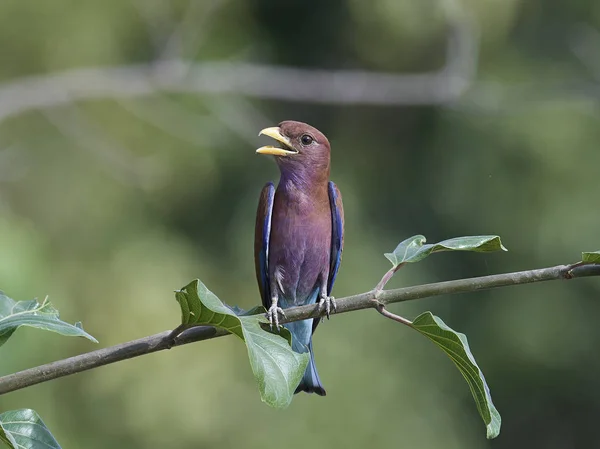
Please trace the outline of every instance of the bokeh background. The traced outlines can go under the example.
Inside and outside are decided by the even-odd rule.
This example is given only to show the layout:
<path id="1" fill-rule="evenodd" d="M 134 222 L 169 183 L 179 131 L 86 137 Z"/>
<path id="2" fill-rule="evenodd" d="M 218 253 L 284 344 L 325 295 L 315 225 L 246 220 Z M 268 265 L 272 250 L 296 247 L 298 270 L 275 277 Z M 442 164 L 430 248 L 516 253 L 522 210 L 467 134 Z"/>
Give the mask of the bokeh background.
<path id="1" fill-rule="evenodd" d="M 197 276 L 226 302 L 248 308 L 259 303 L 252 258 L 254 216 L 258 195 L 265 182 L 279 177 L 275 163 L 253 151 L 266 141 L 256 133 L 287 118 L 309 122 L 324 132 L 333 144 L 332 178 L 343 192 L 347 220 L 345 256 L 334 293 L 337 298 L 371 289 L 389 267 L 383 254 L 407 237 L 421 232 L 432 242 L 459 235 L 500 234 L 510 252 L 499 254 L 442 254 L 404 269 L 389 283 L 390 287 L 549 266 L 577 261 L 581 251 L 600 249 L 597 178 L 600 165 L 600 3 L 590 0 L 454 0 L 352 0 L 310 1 L 180 0 L 32 1 L 4 0 L 0 12 L 0 288 L 16 300 L 49 296 L 67 322 L 81 321 L 101 345 L 22 328 L 0 350 L 0 375 L 173 328 L 180 317 L 172 292 Z M 461 448 L 571 448 L 600 446 L 599 282 L 594 279 L 554 282 L 417 301 L 391 307 L 408 318 L 430 309 L 467 336 L 504 420 L 500 438 L 489 442 L 465 382 L 450 361 L 426 339 L 370 310 L 337 316 L 320 327 L 315 339 L 316 360 L 328 397 L 299 395 L 285 412 L 262 405 L 242 344 L 234 338 L 218 339 L 134 359 L 1 396 L 0 410 L 28 407 L 38 411 L 64 448 L 361 448 L 368 447 Z"/>

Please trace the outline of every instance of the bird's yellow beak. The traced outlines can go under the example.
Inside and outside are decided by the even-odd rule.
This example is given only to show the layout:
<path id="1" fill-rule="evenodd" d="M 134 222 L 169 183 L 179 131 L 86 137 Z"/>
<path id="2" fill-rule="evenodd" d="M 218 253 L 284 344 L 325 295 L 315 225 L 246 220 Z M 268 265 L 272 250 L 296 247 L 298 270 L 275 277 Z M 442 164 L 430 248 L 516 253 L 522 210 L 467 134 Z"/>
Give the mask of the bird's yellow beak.
<path id="1" fill-rule="evenodd" d="M 264 146 L 257 149 L 256 153 L 278 156 L 288 156 L 298 154 L 298 151 L 294 149 L 292 144 L 290 140 L 285 136 L 281 132 L 280 127 L 270 127 L 264 129 L 260 131 L 259 135 L 265 135 L 270 137 L 282 144 L 283 148 L 279 148 L 274 146 Z"/>

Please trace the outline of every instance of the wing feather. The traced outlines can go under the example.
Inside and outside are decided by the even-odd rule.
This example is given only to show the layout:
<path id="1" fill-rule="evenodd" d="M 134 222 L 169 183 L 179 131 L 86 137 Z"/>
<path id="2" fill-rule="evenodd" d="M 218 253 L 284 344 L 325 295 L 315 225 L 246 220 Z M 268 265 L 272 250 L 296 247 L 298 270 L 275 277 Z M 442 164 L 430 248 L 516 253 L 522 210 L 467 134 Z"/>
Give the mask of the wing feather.
<path id="1" fill-rule="evenodd" d="M 330 296 L 341 262 L 344 240 L 344 214 L 341 193 L 335 184 L 331 181 L 329 181 L 328 188 L 330 203 L 332 218 L 332 234 L 330 260 L 330 269 L 328 281 L 327 294 Z"/>
<path id="2" fill-rule="evenodd" d="M 269 182 L 262 189 L 257 211 L 255 230 L 255 242 L 254 249 L 256 274 L 263 305 L 267 310 L 271 305 L 271 299 L 268 260 L 272 213 L 275 191 L 274 183 Z"/>

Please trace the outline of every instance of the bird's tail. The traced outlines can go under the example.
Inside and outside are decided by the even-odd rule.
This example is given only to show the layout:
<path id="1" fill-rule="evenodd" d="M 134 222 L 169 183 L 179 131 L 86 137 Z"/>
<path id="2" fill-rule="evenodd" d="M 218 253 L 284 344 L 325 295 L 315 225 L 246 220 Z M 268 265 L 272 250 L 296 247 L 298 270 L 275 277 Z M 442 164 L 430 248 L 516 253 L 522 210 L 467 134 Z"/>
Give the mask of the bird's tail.
<path id="1" fill-rule="evenodd" d="M 309 393 L 315 393 L 321 396 L 325 396 L 326 392 L 322 385 L 316 368 L 312 346 L 312 319 L 284 324 L 284 326 L 289 329 L 292 335 L 292 349 L 299 353 L 310 352 L 310 359 L 303 377 L 295 391 L 295 393 L 302 391 Z"/>

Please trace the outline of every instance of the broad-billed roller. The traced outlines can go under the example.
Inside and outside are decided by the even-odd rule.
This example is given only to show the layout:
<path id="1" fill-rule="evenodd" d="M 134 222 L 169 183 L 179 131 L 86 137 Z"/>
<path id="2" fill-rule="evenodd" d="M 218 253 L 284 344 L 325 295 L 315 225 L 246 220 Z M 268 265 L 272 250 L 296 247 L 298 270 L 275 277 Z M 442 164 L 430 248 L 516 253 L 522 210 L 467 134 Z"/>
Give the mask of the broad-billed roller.
<path id="1" fill-rule="evenodd" d="M 330 145 L 326 137 L 316 129 L 304 123 L 284 120 L 279 126 L 263 129 L 259 135 L 266 135 L 276 140 L 281 146 L 263 146 L 256 152 L 274 156 L 280 170 L 280 180 L 276 190 L 272 182 L 267 183 L 261 193 L 257 214 L 255 236 L 255 259 L 256 273 L 263 304 L 267 310 L 270 323 L 278 328 L 280 314 L 285 316 L 284 309 L 296 306 L 319 303 L 326 311 L 328 317 L 335 304 L 331 292 L 340 265 L 343 246 L 344 218 L 341 194 L 335 184 L 329 180 L 330 170 Z M 316 369 L 312 347 L 312 335 L 321 319 L 317 318 L 283 324 L 292 333 L 292 348 L 299 353 L 310 352 L 310 362 L 296 392 L 303 391 L 324 396 L 326 392 L 321 383 Z"/>

